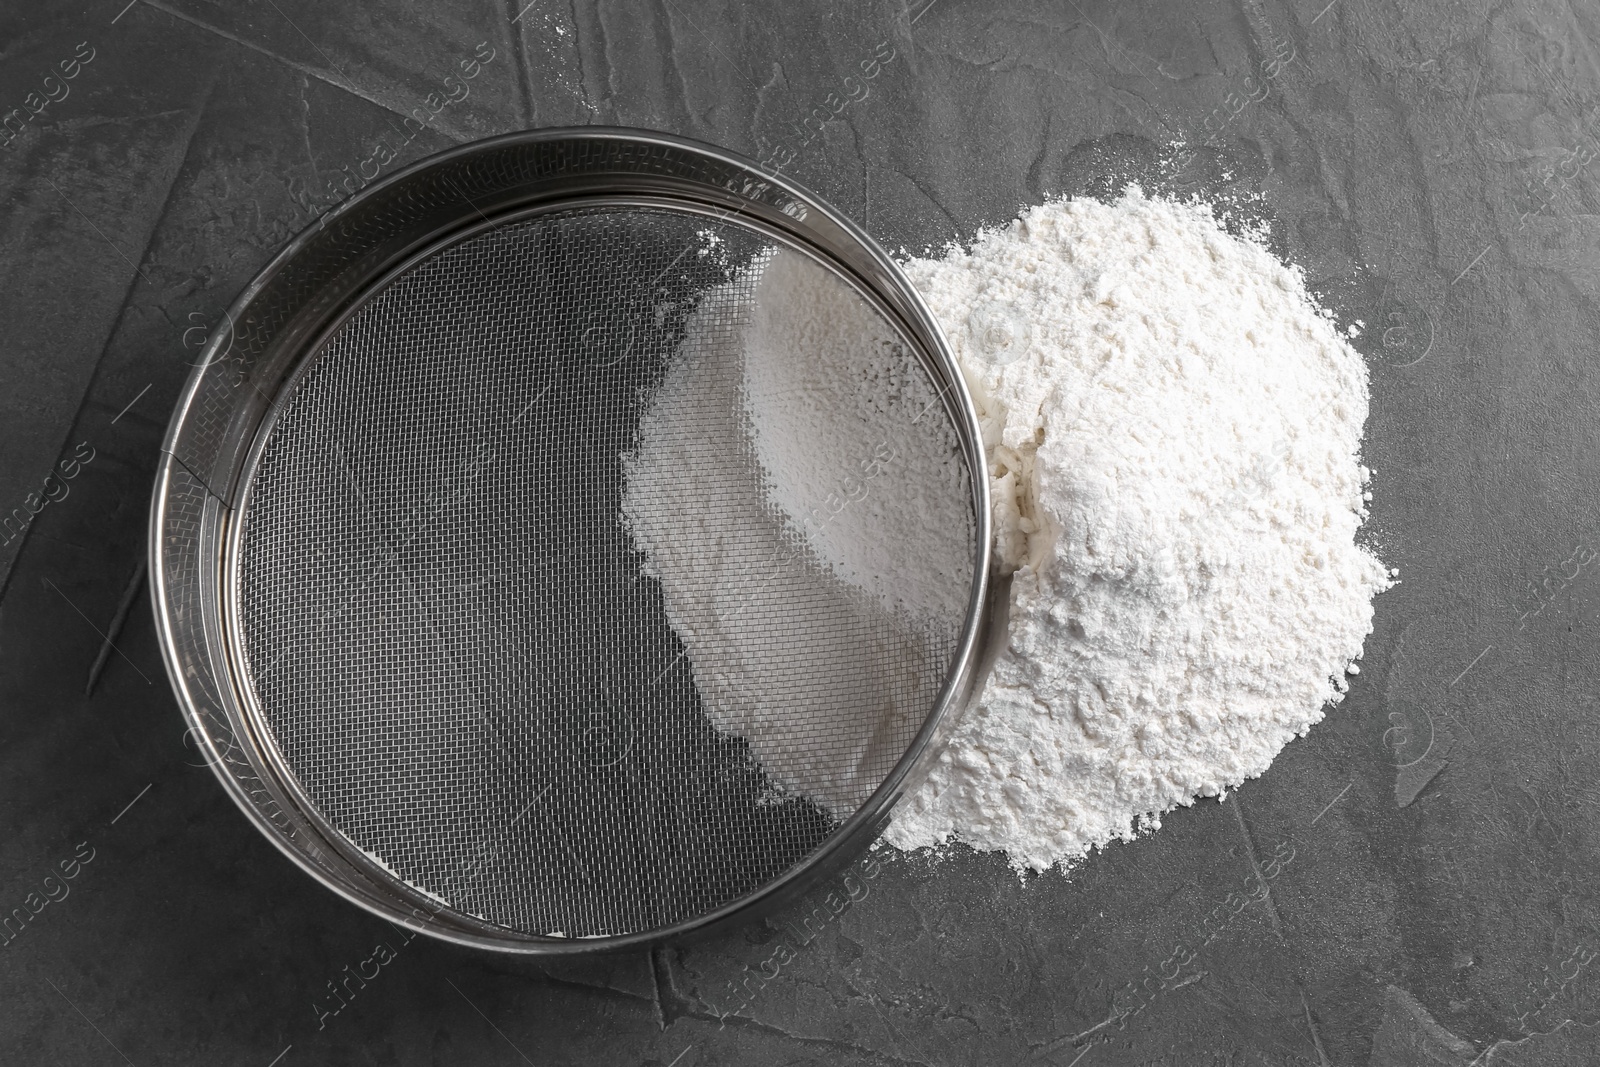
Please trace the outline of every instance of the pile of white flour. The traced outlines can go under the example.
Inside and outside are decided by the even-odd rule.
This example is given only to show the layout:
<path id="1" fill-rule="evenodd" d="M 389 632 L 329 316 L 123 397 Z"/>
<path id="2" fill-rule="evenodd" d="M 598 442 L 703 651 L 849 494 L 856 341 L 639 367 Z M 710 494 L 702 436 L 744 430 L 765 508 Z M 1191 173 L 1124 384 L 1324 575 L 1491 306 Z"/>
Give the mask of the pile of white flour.
<path id="1" fill-rule="evenodd" d="M 886 840 L 904 850 L 958 840 L 980 850 L 1004 850 L 1016 869 L 1042 870 L 1159 823 L 1160 814 L 1261 774 L 1286 743 L 1322 718 L 1324 704 L 1339 702 L 1372 623 L 1372 600 L 1392 579 L 1377 557 L 1356 542 L 1369 474 L 1358 456 L 1368 404 L 1366 364 L 1310 301 L 1300 272 L 1221 228 L 1205 206 L 1156 202 L 1133 190 L 1113 205 L 1084 199 L 1045 204 L 939 259 L 914 260 L 906 268 L 949 335 L 980 409 L 991 467 L 998 556 L 1013 573 L 1009 645 L 925 784 L 898 807 Z"/>
<path id="2" fill-rule="evenodd" d="M 1150 200 L 1134 189 L 1118 202 L 1050 202 L 938 259 L 912 260 L 906 269 L 949 335 L 979 409 L 993 492 L 997 567 L 1012 578 L 1008 645 L 927 780 L 900 804 L 886 840 L 906 850 L 958 840 L 980 850 L 1003 850 L 1017 869 L 1042 870 L 1159 823 L 1160 814 L 1261 774 L 1284 745 L 1340 700 L 1390 573 L 1357 539 L 1369 473 L 1358 458 L 1368 402 L 1365 363 L 1307 296 L 1302 276 L 1251 241 L 1228 235 L 1206 207 Z M 970 560 L 959 454 L 930 448 L 907 416 L 937 401 L 924 375 L 912 373 L 879 316 L 805 258 L 779 252 L 705 297 L 690 319 L 682 352 L 649 405 L 629 467 L 623 514 L 686 650 L 706 712 L 720 729 L 744 736 L 774 782 L 847 817 L 898 755 L 892 738 L 933 706 L 927 668 L 963 611 Z M 814 649 L 832 667 L 828 679 L 805 677 L 794 649 Z M 819 722 L 836 745 L 818 751 Z"/>

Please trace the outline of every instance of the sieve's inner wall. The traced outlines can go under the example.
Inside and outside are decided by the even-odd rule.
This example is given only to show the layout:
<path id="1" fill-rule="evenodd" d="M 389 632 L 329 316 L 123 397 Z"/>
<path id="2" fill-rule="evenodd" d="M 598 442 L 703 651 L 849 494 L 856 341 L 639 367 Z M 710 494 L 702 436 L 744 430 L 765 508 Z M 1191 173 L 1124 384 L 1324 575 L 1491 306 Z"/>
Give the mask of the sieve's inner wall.
<path id="1" fill-rule="evenodd" d="M 283 395 L 249 485 L 237 552 L 234 601 L 250 693 L 307 801 L 328 825 L 403 880 L 459 911 L 527 934 L 612 935 L 669 926 L 741 898 L 808 858 L 838 825 L 839 813 L 777 788 L 742 737 L 718 731 L 707 718 L 688 658 L 620 515 L 627 453 L 635 447 L 640 418 L 673 359 L 736 360 L 750 293 L 739 288 L 740 271 L 773 247 L 767 236 L 738 224 L 665 209 L 562 211 L 500 226 L 428 257 L 364 301 Z M 964 618 L 936 619 L 925 657 L 870 665 L 876 685 L 839 685 L 842 665 L 859 670 L 861 647 L 890 649 L 883 615 L 864 602 L 819 621 L 833 639 L 804 646 L 783 630 L 741 629 L 741 647 L 793 662 L 780 691 L 794 711 L 785 743 L 805 745 L 809 761 L 849 759 L 829 725 L 843 712 L 872 721 L 889 739 L 858 772 L 867 792 L 887 774 L 930 712 L 954 662 Z M 752 548 L 749 571 L 764 577 L 749 595 L 808 605 L 808 588 L 835 580 L 801 551 L 776 569 Z M 720 519 L 712 499 L 680 502 L 705 514 L 697 550 L 738 553 L 747 533 Z M 711 330 L 684 330 L 709 290 L 739 294 Z M 921 419 L 930 452 L 960 453 L 948 419 Z M 906 399 L 925 410 L 938 391 L 907 349 L 919 393 Z M 970 547 L 976 524 L 949 533 Z M 714 446 L 685 432 L 684 450 Z M 879 692 L 877 706 L 840 705 Z"/>

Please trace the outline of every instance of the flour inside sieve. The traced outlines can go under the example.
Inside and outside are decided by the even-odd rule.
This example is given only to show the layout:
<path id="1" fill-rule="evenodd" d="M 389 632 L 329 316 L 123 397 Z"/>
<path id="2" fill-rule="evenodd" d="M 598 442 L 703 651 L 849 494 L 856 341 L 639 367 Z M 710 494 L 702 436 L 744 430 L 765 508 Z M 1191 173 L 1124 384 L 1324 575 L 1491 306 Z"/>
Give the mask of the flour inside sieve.
<path id="1" fill-rule="evenodd" d="M 686 323 L 684 340 L 641 419 L 637 446 L 628 459 L 623 514 L 648 576 L 660 583 L 668 617 L 684 648 L 707 715 L 718 728 L 749 740 L 753 756 L 778 787 L 813 800 L 841 820 L 861 805 L 900 756 L 934 701 L 964 616 L 970 579 L 971 516 L 965 466 L 930 378 L 887 319 L 840 278 L 797 252 L 774 250 L 757 257 L 732 282 L 707 292 Z M 703 341 L 732 320 L 741 343 L 716 347 Z"/>

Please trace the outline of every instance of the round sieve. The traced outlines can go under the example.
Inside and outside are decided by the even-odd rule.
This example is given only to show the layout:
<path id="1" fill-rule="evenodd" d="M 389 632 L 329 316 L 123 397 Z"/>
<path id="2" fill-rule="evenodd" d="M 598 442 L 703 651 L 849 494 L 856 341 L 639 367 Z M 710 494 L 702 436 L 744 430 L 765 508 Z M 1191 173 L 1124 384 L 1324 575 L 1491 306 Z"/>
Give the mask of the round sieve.
<path id="1" fill-rule="evenodd" d="M 527 953 L 594 951 L 711 929 L 793 899 L 869 843 L 897 799 L 927 766 L 977 680 L 989 549 L 987 485 L 973 406 L 938 327 L 911 286 L 872 240 L 810 193 L 723 150 L 651 132 L 583 127 L 508 135 L 435 155 L 361 191 L 291 242 L 239 296 L 186 388 L 165 441 L 152 514 L 152 569 L 165 662 L 194 736 L 229 793 L 264 834 L 325 885 L 380 916 L 460 944 Z"/>

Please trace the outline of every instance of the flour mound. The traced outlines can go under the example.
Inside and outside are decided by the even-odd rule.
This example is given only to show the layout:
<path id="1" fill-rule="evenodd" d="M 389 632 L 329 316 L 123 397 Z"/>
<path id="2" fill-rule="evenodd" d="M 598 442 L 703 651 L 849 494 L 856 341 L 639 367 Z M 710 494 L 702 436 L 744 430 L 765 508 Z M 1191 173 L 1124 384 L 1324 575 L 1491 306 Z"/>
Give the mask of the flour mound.
<path id="1" fill-rule="evenodd" d="M 925 783 L 897 807 L 886 841 L 905 850 L 957 840 L 981 850 L 1004 850 L 1015 869 L 1043 870 L 1159 822 L 1160 814 L 1263 773 L 1278 752 L 1340 700 L 1373 621 L 1372 598 L 1391 583 L 1383 563 L 1357 541 L 1369 473 L 1358 457 L 1368 405 L 1366 365 L 1307 296 L 1302 275 L 1251 241 L 1228 235 L 1206 207 L 1148 199 L 1135 188 L 1112 205 L 1084 199 L 1046 203 L 940 259 L 914 259 L 905 267 L 947 331 L 979 407 L 989 459 L 999 564 L 1013 575 L 1008 646 Z"/>

